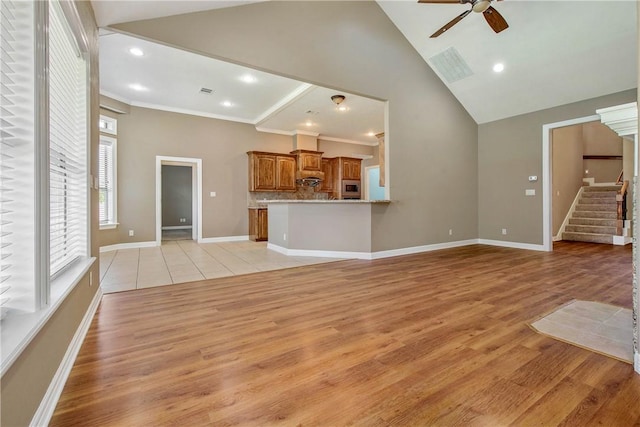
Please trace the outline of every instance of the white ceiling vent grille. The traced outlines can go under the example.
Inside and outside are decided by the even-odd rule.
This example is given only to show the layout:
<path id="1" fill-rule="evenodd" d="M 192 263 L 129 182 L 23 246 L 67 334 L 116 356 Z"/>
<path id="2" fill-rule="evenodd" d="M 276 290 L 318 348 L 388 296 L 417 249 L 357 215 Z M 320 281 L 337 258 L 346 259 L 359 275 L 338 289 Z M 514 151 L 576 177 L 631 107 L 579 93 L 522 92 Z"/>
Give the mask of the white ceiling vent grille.
<path id="1" fill-rule="evenodd" d="M 446 50 L 429 58 L 428 62 L 448 83 L 452 83 L 470 76 L 474 74 L 468 65 L 454 47 L 451 47 Z"/>
<path id="2" fill-rule="evenodd" d="M 199 93 L 207 95 L 211 95 L 213 93 L 213 89 L 202 87 L 199 92 Z"/>

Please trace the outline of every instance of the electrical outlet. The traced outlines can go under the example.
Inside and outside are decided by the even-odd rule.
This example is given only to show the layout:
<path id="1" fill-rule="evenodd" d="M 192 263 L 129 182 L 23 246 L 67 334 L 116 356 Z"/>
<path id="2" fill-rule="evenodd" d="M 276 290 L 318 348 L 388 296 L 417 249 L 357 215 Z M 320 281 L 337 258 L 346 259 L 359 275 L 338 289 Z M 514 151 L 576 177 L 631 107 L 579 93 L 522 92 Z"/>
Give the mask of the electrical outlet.
<path id="1" fill-rule="evenodd" d="M 504 228 L 502 230 L 502 235 L 507 235 L 507 230 L 508 229 Z"/>
<path id="2" fill-rule="evenodd" d="M 450 236 L 453 235 L 453 230 L 451 229 L 449 229 L 449 234 Z"/>
<path id="3" fill-rule="evenodd" d="M 134 236 L 134 230 L 129 230 L 128 234 L 129 234 L 130 237 Z"/>
<path id="4" fill-rule="evenodd" d="M 286 241 L 287 240 L 287 236 L 286 233 L 283 233 L 283 240 Z"/>

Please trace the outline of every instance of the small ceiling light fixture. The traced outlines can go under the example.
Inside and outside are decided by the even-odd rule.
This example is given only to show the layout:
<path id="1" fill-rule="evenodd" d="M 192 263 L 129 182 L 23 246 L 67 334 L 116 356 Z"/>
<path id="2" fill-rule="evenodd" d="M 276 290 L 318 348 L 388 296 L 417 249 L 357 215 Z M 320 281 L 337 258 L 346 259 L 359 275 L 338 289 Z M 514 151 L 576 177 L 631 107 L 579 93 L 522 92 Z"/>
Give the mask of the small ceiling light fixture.
<path id="1" fill-rule="evenodd" d="M 148 91 L 149 89 L 145 87 L 138 83 L 134 83 L 129 85 L 129 88 L 134 90 L 137 91 Z"/>
<path id="2" fill-rule="evenodd" d="M 496 63 L 493 67 L 493 71 L 497 73 L 499 73 L 503 71 L 505 67 L 503 63 Z"/>
<path id="3" fill-rule="evenodd" d="M 246 74 L 242 76 L 241 75 L 240 80 L 246 83 L 253 83 L 257 81 L 256 77 L 253 76 L 249 74 Z"/>
<path id="4" fill-rule="evenodd" d="M 372 131 L 371 131 L 367 133 L 367 136 L 373 137 L 376 136 L 376 133 Z"/>
<path id="5" fill-rule="evenodd" d="M 141 49 L 137 47 L 134 47 L 129 49 L 129 53 L 135 56 L 141 57 L 139 56 L 144 56 L 144 51 Z"/>
<path id="6" fill-rule="evenodd" d="M 230 101 L 226 100 L 221 103 L 224 107 L 228 107 L 227 108 L 232 106 L 233 105 Z"/>
<path id="7" fill-rule="evenodd" d="M 345 106 L 341 104 L 345 101 L 346 97 L 344 95 L 338 94 L 336 95 L 331 96 L 331 100 L 335 103 L 337 107 L 336 107 L 338 111 L 346 111 L 349 109 Z"/>
<path id="8" fill-rule="evenodd" d="M 306 121 L 305 125 L 306 123 L 306 127 L 307 126 L 309 127 L 313 125 L 314 124 L 310 121 Z"/>

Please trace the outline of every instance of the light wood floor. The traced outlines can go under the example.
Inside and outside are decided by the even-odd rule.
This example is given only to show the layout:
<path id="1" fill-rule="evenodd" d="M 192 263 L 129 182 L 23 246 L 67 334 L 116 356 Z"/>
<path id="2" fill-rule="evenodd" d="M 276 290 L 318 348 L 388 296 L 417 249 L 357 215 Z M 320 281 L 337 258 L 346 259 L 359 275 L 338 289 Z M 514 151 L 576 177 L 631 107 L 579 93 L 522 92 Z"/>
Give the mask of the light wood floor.
<path id="1" fill-rule="evenodd" d="M 526 324 L 572 299 L 595 300 L 631 308 L 631 248 L 579 243 L 560 243 L 552 254 L 478 245 L 423 254 L 370 261 L 352 260 L 105 295 L 55 411 L 51 426 L 257 425 L 310 426 L 428 426 L 433 425 L 516 426 L 631 426 L 640 424 L 640 378 L 630 365 L 538 334 Z"/>

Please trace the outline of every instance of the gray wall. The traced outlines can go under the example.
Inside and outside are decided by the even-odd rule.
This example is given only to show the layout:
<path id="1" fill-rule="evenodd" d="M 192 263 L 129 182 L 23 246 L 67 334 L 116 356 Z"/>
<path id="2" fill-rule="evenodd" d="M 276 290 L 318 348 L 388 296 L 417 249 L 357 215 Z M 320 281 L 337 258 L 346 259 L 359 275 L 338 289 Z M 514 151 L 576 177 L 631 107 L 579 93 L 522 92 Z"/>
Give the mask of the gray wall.
<path id="1" fill-rule="evenodd" d="M 62 359 L 98 288 L 96 284 L 89 286 L 88 272 L 66 298 L 61 305 L 1 379 L 0 392 L 0 425 L 9 427 L 14 426 L 25 426 L 29 424 L 62 360 Z M 96 177 L 98 163 L 97 157 L 99 138 L 98 125 L 99 111 L 99 92 L 97 42 L 97 30 L 90 2 L 76 2 L 80 16 L 87 33 L 90 50 L 90 65 L 91 69 L 90 92 L 91 154 L 91 169 Z M 97 240 L 94 236 L 98 236 L 98 203 L 97 190 L 91 190 L 91 254 L 98 257 L 99 249 Z M 91 269 L 94 278 L 99 277 L 99 266 L 97 260 Z"/>
<path id="2" fill-rule="evenodd" d="M 636 89 L 622 92 L 480 125 L 478 131 L 478 159 L 479 237 L 485 239 L 500 240 L 533 244 L 543 244 L 542 223 L 542 178 L 535 183 L 529 183 L 527 179 L 529 175 L 542 175 L 542 125 L 593 115 L 597 109 L 636 101 Z M 525 193 L 526 188 L 535 188 L 536 196 L 526 198 Z M 507 228 L 508 232 L 506 236 L 501 235 L 501 228 Z"/>
<path id="3" fill-rule="evenodd" d="M 202 190 L 203 212 L 203 238 L 248 235 L 247 191 L 248 187 L 248 158 L 246 152 L 254 150 L 283 153 L 288 153 L 293 150 L 293 137 L 256 131 L 253 125 L 131 106 L 129 114 L 117 114 L 103 109 L 102 114 L 118 119 L 118 225 L 116 229 L 100 231 L 100 246 L 106 246 L 122 243 L 155 241 L 155 156 L 166 156 L 196 158 L 202 159 L 203 186 Z M 373 147 L 359 145 L 322 141 L 319 147 L 328 158 L 351 153 L 372 154 Z M 216 192 L 215 199 L 208 196 L 212 190 Z M 134 230 L 135 235 L 130 237 L 127 230 Z"/>
<path id="4" fill-rule="evenodd" d="M 382 208 L 376 206 L 372 226 L 372 250 L 376 251 L 477 237 L 477 125 L 375 2 L 281 2 L 276 1 L 117 25 L 119 29 L 178 47 L 327 87 L 389 101 L 389 127 L 386 131 L 391 198 L 396 202 Z M 454 236 L 447 235 L 450 228 L 454 228 Z"/>
<path id="5" fill-rule="evenodd" d="M 551 141 L 552 163 L 552 222 L 553 235 L 556 236 L 579 190 L 583 184 L 583 138 L 582 125 L 576 125 L 553 129 Z"/>
<path id="6" fill-rule="evenodd" d="M 192 167 L 186 166 L 162 165 L 161 169 L 162 183 L 162 226 L 188 226 L 192 225 Z M 180 218 L 184 218 L 187 222 L 180 222 Z"/>

